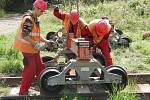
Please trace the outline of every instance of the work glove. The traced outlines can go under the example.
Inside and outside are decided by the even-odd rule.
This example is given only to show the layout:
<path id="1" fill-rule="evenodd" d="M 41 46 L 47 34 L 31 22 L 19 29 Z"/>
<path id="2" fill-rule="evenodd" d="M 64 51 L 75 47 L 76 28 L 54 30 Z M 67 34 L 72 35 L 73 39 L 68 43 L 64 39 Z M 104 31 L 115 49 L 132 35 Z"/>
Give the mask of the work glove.
<path id="1" fill-rule="evenodd" d="M 46 47 L 46 45 L 41 44 L 38 42 L 37 42 L 34 47 L 34 48 L 39 50 L 40 51 L 44 50 Z"/>
<path id="2" fill-rule="evenodd" d="M 53 51 L 53 50 L 58 48 L 58 44 L 53 41 L 50 41 L 45 44 L 46 45 L 46 49 L 49 51 Z"/>

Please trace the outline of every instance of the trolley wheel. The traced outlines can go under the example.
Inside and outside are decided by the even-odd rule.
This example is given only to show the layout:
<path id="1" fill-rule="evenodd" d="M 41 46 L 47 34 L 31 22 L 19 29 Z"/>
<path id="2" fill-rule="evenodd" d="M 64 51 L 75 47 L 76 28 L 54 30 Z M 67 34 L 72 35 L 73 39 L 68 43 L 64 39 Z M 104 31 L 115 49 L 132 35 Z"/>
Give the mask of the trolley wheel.
<path id="1" fill-rule="evenodd" d="M 62 90 L 63 89 L 63 85 L 54 85 L 52 86 L 48 84 L 48 78 L 59 74 L 60 73 L 57 69 L 53 69 L 47 68 L 42 72 L 44 73 L 41 73 L 39 83 L 41 91 L 45 93 L 49 93 L 53 94 L 51 93 L 56 93 Z"/>
<path id="2" fill-rule="evenodd" d="M 121 81 L 123 82 L 116 84 L 117 83 L 112 83 L 106 84 L 106 87 L 111 93 L 116 92 L 119 90 L 123 90 L 127 85 L 128 83 L 128 79 L 126 71 L 121 67 L 117 66 L 112 66 L 108 68 L 107 71 L 114 74 L 120 75 L 122 77 Z M 116 90 L 113 90 L 114 89 Z"/>
<path id="3" fill-rule="evenodd" d="M 51 40 L 53 40 L 53 36 L 54 37 L 56 32 L 48 32 L 46 36 L 46 39 Z"/>

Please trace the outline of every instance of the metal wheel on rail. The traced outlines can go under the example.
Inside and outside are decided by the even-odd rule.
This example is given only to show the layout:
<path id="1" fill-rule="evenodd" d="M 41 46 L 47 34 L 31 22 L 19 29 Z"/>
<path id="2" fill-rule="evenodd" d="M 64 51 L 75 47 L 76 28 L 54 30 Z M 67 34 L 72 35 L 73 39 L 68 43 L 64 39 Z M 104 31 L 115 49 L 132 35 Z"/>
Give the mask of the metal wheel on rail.
<path id="1" fill-rule="evenodd" d="M 112 66 L 108 68 L 107 67 L 107 71 L 114 74 L 120 75 L 122 77 L 121 81 L 123 82 L 116 84 L 118 83 L 112 83 L 106 84 L 106 88 L 110 91 L 108 92 L 114 93 L 112 92 L 117 92 L 118 90 L 122 90 L 126 87 L 128 83 L 128 79 L 126 71 L 121 67 L 117 66 Z"/>
<path id="2" fill-rule="evenodd" d="M 48 82 L 48 78 L 59 74 L 60 72 L 56 69 L 54 69 L 46 68 L 41 74 L 40 76 L 39 83 L 40 88 L 42 92 L 46 93 L 50 93 L 51 94 L 60 92 L 63 88 L 63 85 L 49 85 Z"/>

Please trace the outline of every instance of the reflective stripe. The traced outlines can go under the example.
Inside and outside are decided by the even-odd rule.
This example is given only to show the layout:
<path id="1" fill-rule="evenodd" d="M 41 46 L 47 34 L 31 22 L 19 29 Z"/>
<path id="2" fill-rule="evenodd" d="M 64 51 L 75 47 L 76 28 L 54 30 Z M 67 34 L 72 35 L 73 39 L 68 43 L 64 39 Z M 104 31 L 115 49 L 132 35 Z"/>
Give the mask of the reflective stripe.
<path id="1" fill-rule="evenodd" d="M 31 31 L 29 35 L 32 36 L 40 36 L 40 33 L 32 32 Z"/>

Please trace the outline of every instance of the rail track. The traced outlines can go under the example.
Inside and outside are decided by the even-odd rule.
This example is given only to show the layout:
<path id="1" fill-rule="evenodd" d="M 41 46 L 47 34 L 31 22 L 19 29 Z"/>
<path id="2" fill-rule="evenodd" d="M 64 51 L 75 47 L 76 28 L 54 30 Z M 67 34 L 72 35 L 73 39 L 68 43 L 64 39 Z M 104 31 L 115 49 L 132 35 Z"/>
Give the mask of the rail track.
<path id="1" fill-rule="evenodd" d="M 108 97 L 109 99 L 109 94 L 108 92 L 104 90 L 100 90 L 95 92 L 92 92 L 87 89 L 86 91 L 86 89 L 82 90 L 84 89 L 79 89 L 77 93 L 66 93 L 62 92 L 57 94 L 47 95 L 28 96 L 2 96 L 1 95 L 0 100 L 61 100 L 62 97 L 66 96 L 66 99 L 68 95 L 76 96 L 77 95 L 82 96 L 80 97 L 85 98 L 82 100 L 109 100 Z M 130 92 L 136 94 L 137 96 L 137 100 L 150 100 L 150 73 L 130 73 L 129 75 L 128 73 L 128 78 L 132 80 L 136 80 L 135 81 L 137 84 L 137 90 L 134 92 Z M 9 86 L 14 86 L 20 84 L 21 78 L 22 77 L 2 77 L 1 79 L 0 77 L 0 81 Z"/>

